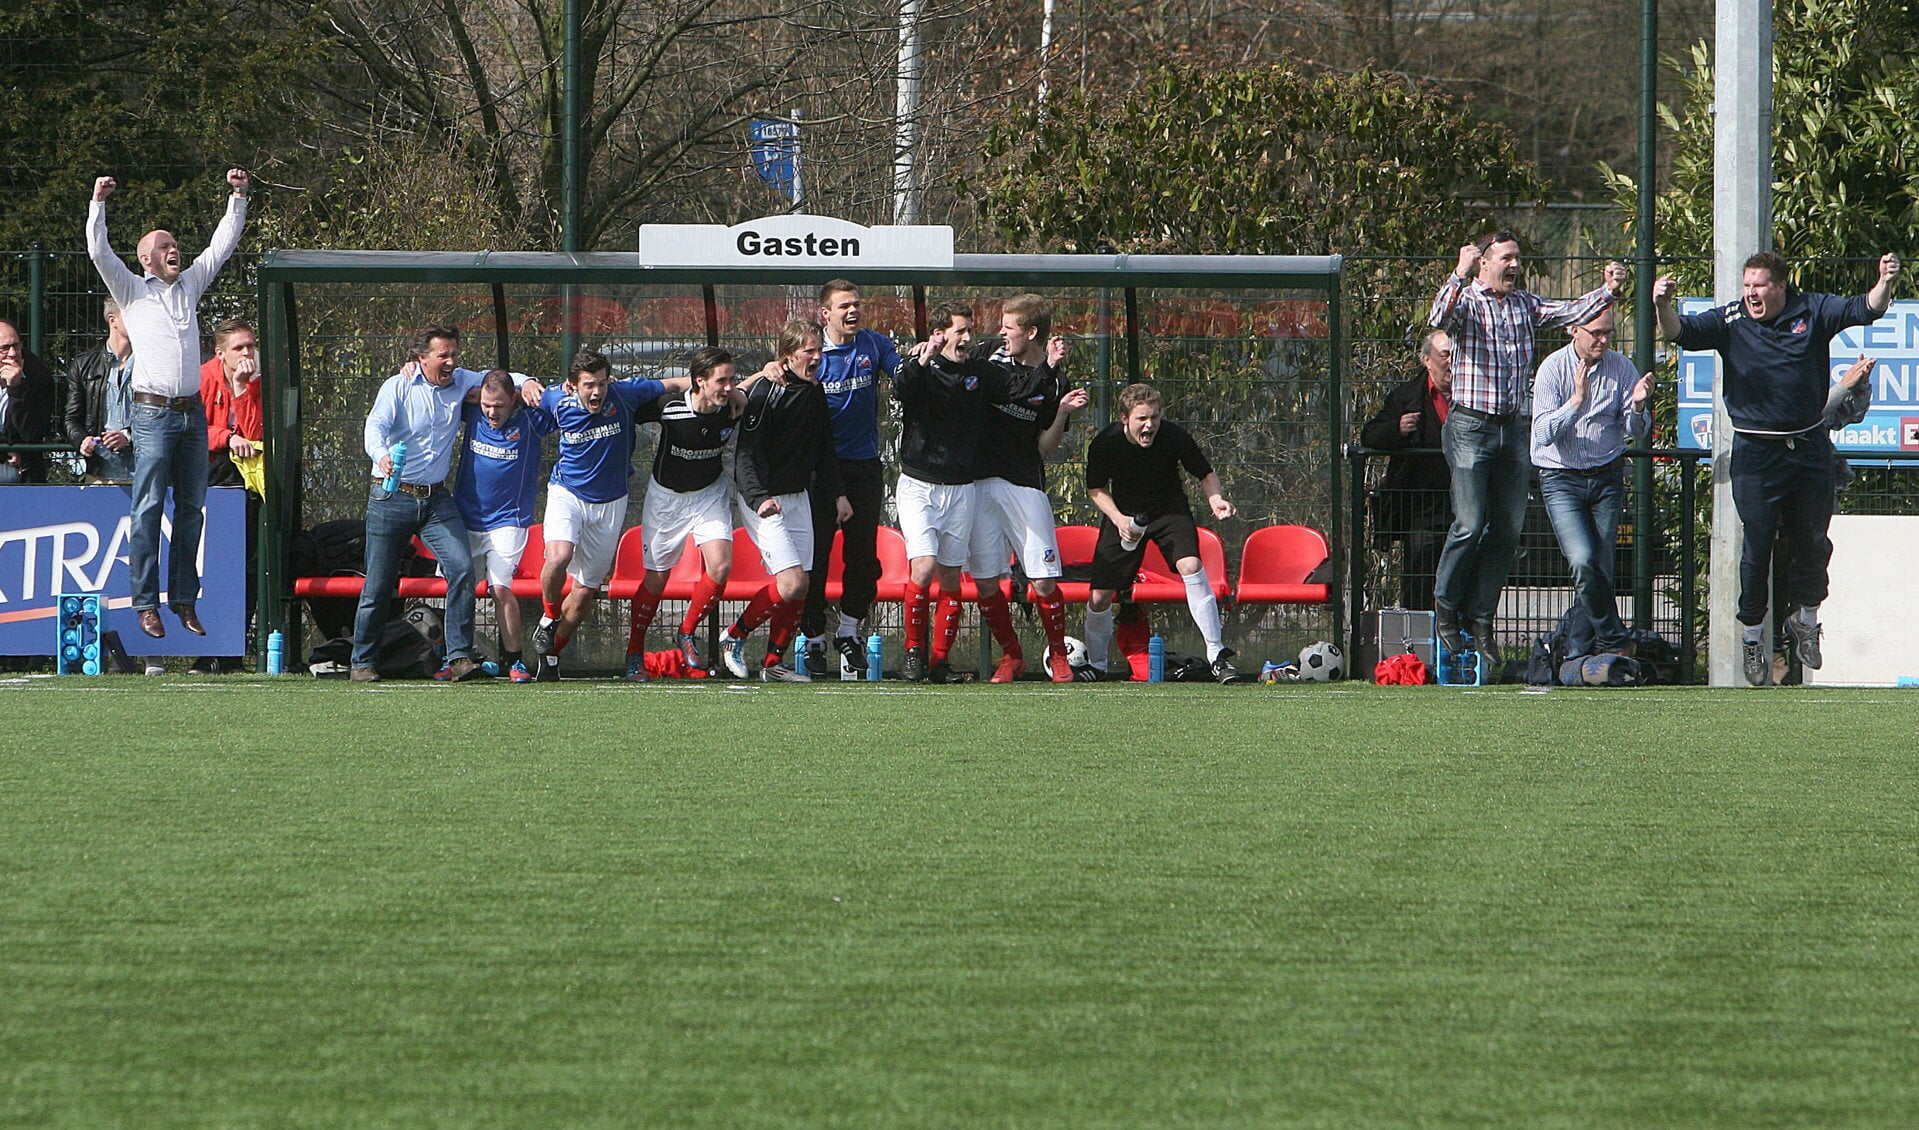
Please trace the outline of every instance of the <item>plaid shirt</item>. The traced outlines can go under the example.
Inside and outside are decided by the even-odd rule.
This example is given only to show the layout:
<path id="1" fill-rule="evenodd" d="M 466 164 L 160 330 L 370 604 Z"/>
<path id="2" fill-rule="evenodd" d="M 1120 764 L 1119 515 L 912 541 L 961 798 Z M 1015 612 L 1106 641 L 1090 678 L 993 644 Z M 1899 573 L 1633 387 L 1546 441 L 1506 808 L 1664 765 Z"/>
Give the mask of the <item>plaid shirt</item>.
<path id="1" fill-rule="evenodd" d="M 1612 294 L 1603 286 L 1579 298 L 1565 301 L 1550 301 L 1523 290 L 1515 290 L 1501 297 L 1475 278 L 1469 284 L 1450 272 L 1435 299 L 1429 317 L 1430 326 L 1444 330 L 1453 338 L 1453 404 L 1497 416 L 1522 411 L 1531 380 L 1536 334 L 1539 328 L 1583 324 L 1612 302 Z"/>

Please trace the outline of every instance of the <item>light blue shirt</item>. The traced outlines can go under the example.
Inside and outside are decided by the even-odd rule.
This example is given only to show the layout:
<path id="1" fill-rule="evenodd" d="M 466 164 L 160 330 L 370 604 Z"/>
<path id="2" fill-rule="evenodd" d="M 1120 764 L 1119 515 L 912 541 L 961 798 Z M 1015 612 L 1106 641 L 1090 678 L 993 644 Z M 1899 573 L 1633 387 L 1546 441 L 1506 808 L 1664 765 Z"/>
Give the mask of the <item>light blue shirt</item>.
<path id="1" fill-rule="evenodd" d="M 1630 359 L 1616 351 L 1606 350 L 1595 370 L 1584 405 L 1572 403 L 1583 363 L 1570 343 L 1542 361 L 1534 381 L 1531 456 L 1533 465 L 1542 469 L 1593 470 L 1613 462 L 1625 452 L 1629 439 L 1642 440 L 1650 433 L 1651 411 L 1631 411 L 1632 390 L 1640 377 Z"/>
<path id="2" fill-rule="evenodd" d="M 457 367 L 448 386 L 435 386 L 417 369 L 392 376 L 382 384 L 364 427 L 364 449 L 374 465 L 374 477 L 378 477 L 378 465 L 396 443 L 405 442 L 407 446 L 401 476 L 403 483 L 435 486 L 446 479 L 458 441 L 464 398 L 485 379 L 485 372 Z M 516 388 L 527 379 L 523 374 L 513 374 Z"/>

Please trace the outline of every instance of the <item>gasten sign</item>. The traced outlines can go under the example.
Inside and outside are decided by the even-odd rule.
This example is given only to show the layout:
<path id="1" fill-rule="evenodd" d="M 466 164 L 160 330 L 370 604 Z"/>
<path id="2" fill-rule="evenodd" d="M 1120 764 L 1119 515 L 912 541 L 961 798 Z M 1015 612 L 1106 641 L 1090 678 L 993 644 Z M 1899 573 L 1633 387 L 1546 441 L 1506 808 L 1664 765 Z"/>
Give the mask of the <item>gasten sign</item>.
<path id="1" fill-rule="evenodd" d="M 642 266 L 667 267 L 811 266 L 841 272 L 865 267 L 949 269 L 953 264 L 953 229 L 948 226 L 864 226 L 836 218 L 795 214 L 751 220 L 735 226 L 643 224 L 638 247 Z"/>
<path id="2" fill-rule="evenodd" d="M 1847 329 L 1831 339 L 1828 381 L 1836 381 L 1860 355 L 1874 358 L 1878 361 L 1870 379 L 1873 392 L 1870 410 L 1863 421 L 1834 430 L 1831 439 L 1842 452 L 1919 451 L 1919 301 L 1894 301 L 1887 313 L 1869 325 Z M 1712 391 L 1719 365 L 1717 353 L 1680 350 L 1679 354 L 1677 416 L 1679 447 L 1706 450 L 1712 448 Z M 1705 298 L 1681 299 L 1680 313 L 1697 314 L 1716 305 Z"/>

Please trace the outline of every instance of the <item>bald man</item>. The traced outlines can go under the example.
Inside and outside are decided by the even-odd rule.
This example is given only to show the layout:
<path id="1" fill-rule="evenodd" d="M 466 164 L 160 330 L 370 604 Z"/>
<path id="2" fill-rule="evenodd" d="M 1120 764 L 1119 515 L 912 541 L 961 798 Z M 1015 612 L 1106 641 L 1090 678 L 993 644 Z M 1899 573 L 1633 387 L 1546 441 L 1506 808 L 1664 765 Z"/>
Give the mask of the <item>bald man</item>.
<path id="1" fill-rule="evenodd" d="M 250 177 L 237 167 L 226 174 L 232 190 L 226 212 L 203 253 L 183 270 L 180 246 L 170 232 L 155 229 L 141 238 L 136 255 L 145 275 L 137 277 L 110 247 L 104 203 L 117 187 L 113 177 L 101 177 L 95 182 L 87 229 L 88 252 L 115 303 L 133 347 L 131 436 L 134 450 L 132 529 L 129 548 L 132 604 L 142 630 L 151 637 L 163 637 L 159 559 L 161 517 L 169 488 L 174 494 L 174 515 L 166 598 L 184 629 L 198 635 L 206 634 L 195 611 L 200 582 L 197 564 L 204 524 L 203 511 L 208 478 L 207 425 L 200 389 L 199 301 L 238 246 L 245 223 Z"/>

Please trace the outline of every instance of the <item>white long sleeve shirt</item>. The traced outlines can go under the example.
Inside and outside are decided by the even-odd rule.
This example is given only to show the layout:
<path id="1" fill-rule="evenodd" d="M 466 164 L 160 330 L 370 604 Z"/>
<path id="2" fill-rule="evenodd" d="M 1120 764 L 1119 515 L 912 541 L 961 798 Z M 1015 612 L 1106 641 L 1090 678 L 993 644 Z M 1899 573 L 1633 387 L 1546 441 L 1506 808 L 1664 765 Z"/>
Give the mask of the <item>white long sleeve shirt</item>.
<path id="1" fill-rule="evenodd" d="M 227 210 L 202 254 L 170 285 L 150 274 L 134 275 L 109 244 L 104 201 L 90 202 L 87 232 L 88 252 L 110 295 L 120 307 L 123 324 L 133 344 L 133 391 L 171 397 L 198 396 L 200 387 L 201 338 L 197 306 L 239 244 L 247 212 L 247 198 L 234 193 L 229 199 Z"/>

